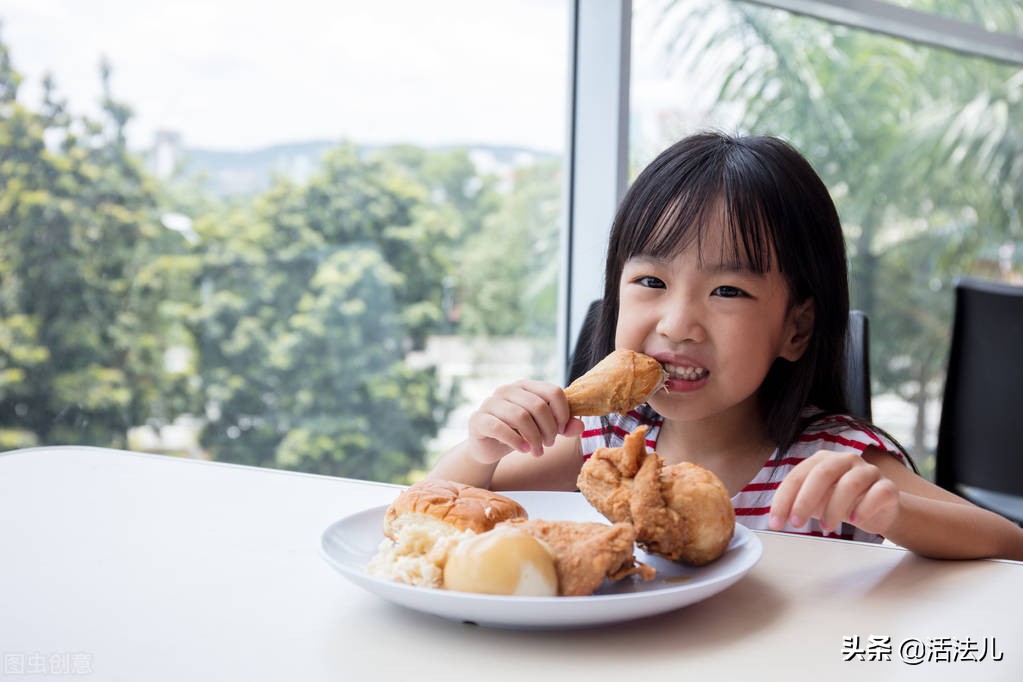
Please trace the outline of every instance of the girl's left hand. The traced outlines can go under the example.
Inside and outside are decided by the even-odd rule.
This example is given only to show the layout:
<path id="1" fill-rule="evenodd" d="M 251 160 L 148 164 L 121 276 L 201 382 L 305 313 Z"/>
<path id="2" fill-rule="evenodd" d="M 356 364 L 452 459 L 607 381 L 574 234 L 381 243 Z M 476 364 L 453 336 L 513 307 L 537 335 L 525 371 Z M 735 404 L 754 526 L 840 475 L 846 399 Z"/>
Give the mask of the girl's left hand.
<path id="1" fill-rule="evenodd" d="M 878 467 L 866 461 L 858 453 L 837 453 L 833 451 L 821 451 L 806 459 L 793 468 L 776 490 L 769 517 L 769 527 L 773 530 L 781 530 L 788 523 L 797 528 L 803 527 L 810 518 L 817 518 L 824 532 L 833 532 L 841 522 L 847 522 L 869 533 L 886 535 L 901 512 L 900 492 L 896 484 L 884 476 Z"/>

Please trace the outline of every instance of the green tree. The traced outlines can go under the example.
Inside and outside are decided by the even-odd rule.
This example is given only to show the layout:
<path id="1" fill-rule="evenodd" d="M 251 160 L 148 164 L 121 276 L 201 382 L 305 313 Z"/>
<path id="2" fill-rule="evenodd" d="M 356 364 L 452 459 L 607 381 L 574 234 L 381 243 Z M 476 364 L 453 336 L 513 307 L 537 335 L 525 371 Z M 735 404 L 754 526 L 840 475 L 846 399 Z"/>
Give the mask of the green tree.
<path id="1" fill-rule="evenodd" d="M 101 67 L 103 119 L 71 118 L 57 97 L 52 79 L 47 78 L 40 112 L 34 112 L 17 101 L 20 78 L 13 68 L 7 48 L 0 42 L 0 330 L 0 429 L 18 435 L 0 446 L 67 442 L 124 446 L 127 429 L 164 408 L 175 410 L 182 394 L 179 379 L 164 372 L 164 340 L 159 289 L 140 283 L 140 276 L 150 261 L 167 247 L 169 237 L 156 221 L 154 191 L 151 181 L 125 147 L 123 130 L 131 111 L 111 96 L 109 66 Z"/>
<path id="2" fill-rule="evenodd" d="M 466 240 L 460 255 L 459 281 L 462 303 L 461 332 L 470 336 L 520 336 L 528 338 L 553 338 L 556 330 L 556 311 L 559 270 L 561 166 L 559 160 L 549 160 L 515 169 L 510 190 L 497 210 L 484 221 L 481 229 Z"/>
<path id="3" fill-rule="evenodd" d="M 453 406 L 458 387 L 442 386 L 436 368 L 424 366 L 416 353 L 431 335 L 457 328 L 455 300 L 463 243 L 486 229 L 492 236 L 515 232 L 512 257 L 532 265 L 508 271 L 534 277 L 534 289 L 525 291 L 526 304 L 553 317 L 553 298 L 556 201 L 525 172 L 511 198 L 500 195 L 493 177 L 480 177 L 465 150 L 429 151 L 409 146 L 370 150 L 346 143 L 331 151 L 310 181 L 299 184 L 281 176 L 261 195 L 220 200 L 181 177 L 158 183 L 126 147 L 132 108 L 112 97 L 110 64 L 100 64 L 102 119 L 71 116 L 49 78 L 37 112 L 17 102 L 19 78 L 0 42 L 0 440 L 0 447 L 67 442 L 125 446 L 127 429 L 144 424 L 159 426 L 187 413 L 202 417 L 200 441 L 208 456 L 219 460 L 378 480 L 401 481 L 424 464 L 426 445 Z M 530 250 L 520 224 L 540 224 L 550 237 Z M 530 200 L 544 203 L 542 214 L 532 215 Z"/>
<path id="4" fill-rule="evenodd" d="M 462 224 L 442 219 L 453 214 L 447 198 L 428 183 L 424 159 L 406 148 L 371 155 L 348 143 L 328 154 L 321 169 L 303 186 L 281 179 L 249 207 L 237 207 L 221 215 L 205 215 L 195 222 L 201 257 L 196 277 L 201 299 L 191 320 L 208 419 L 201 441 L 217 459 L 377 480 L 399 480 L 424 463 L 427 439 L 438 431 L 452 405 L 453 396 L 444 392 L 434 369 L 410 367 L 406 355 L 442 324 L 443 283 L 449 272 L 450 245 L 461 238 Z"/>

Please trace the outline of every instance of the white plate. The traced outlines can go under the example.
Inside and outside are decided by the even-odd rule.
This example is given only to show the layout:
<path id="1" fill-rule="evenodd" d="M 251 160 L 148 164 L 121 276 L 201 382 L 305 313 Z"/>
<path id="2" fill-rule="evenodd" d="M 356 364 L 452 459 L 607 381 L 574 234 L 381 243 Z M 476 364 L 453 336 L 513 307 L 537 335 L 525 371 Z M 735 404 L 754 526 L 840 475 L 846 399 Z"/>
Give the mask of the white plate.
<path id="1" fill-rule="evenodd" d="M 755 565 L 762 553 L 762 544 L 757 536 L 741 525 L 736 525 L 734 537 L 724 555 L 707 566 L 697 568 L 674 562 L 637 550 L 635 558 L 656 568 L 657 577 L 647 583 L 634 576 L 617 582 L 608 581 L 590 597 L 530 597 L 485 595 L 415 587 L 370 576 L 364 570 L 383 539 L 381 528 L 386 505 L 353 514 L 334 523 L 323 532 L 321 546 L 324 558 L 340 572 L 359 586 L 396 604 L 453 620 L 494 627 L 525 629 L 544 629 L 598 626 L 668 612 L 707 598 L 733 585 Z M 608 522 L 578 493 L 556 492 L 510 492 L 505 494 L 523 505 L 531 518 L 550 520 L 591 521 Z"/>

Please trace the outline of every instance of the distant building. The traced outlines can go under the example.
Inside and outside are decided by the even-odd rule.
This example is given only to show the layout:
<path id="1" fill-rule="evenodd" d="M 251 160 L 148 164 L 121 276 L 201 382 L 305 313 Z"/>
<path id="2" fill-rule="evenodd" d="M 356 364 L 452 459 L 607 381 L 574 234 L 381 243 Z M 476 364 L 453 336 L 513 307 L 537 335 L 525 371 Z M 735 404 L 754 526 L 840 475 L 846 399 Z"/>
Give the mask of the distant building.
<path id="1" fill-rule="evenodd" d="M 155 133 L 154 143 L 150 159 L 151 168 L 156 176 L 161 179 L 171 178 L 182 159 L 182 137 L 179 132 L 171 130 L 160 130 Z"/>

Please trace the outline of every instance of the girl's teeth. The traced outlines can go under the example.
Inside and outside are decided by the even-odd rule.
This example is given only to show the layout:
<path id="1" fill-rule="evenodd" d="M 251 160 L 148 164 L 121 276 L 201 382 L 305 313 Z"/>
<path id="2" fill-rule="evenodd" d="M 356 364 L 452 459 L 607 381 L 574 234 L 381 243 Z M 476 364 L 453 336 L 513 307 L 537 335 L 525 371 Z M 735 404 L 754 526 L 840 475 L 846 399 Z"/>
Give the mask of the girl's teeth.
<path id="1" fill-rule="evenodd" d="M 710 372 L 705 368 L 675 366 L 666 364 L 663 368 L 674 378 L 678 378 L 689 381 L 694 381 L 704 377 Z"/>

